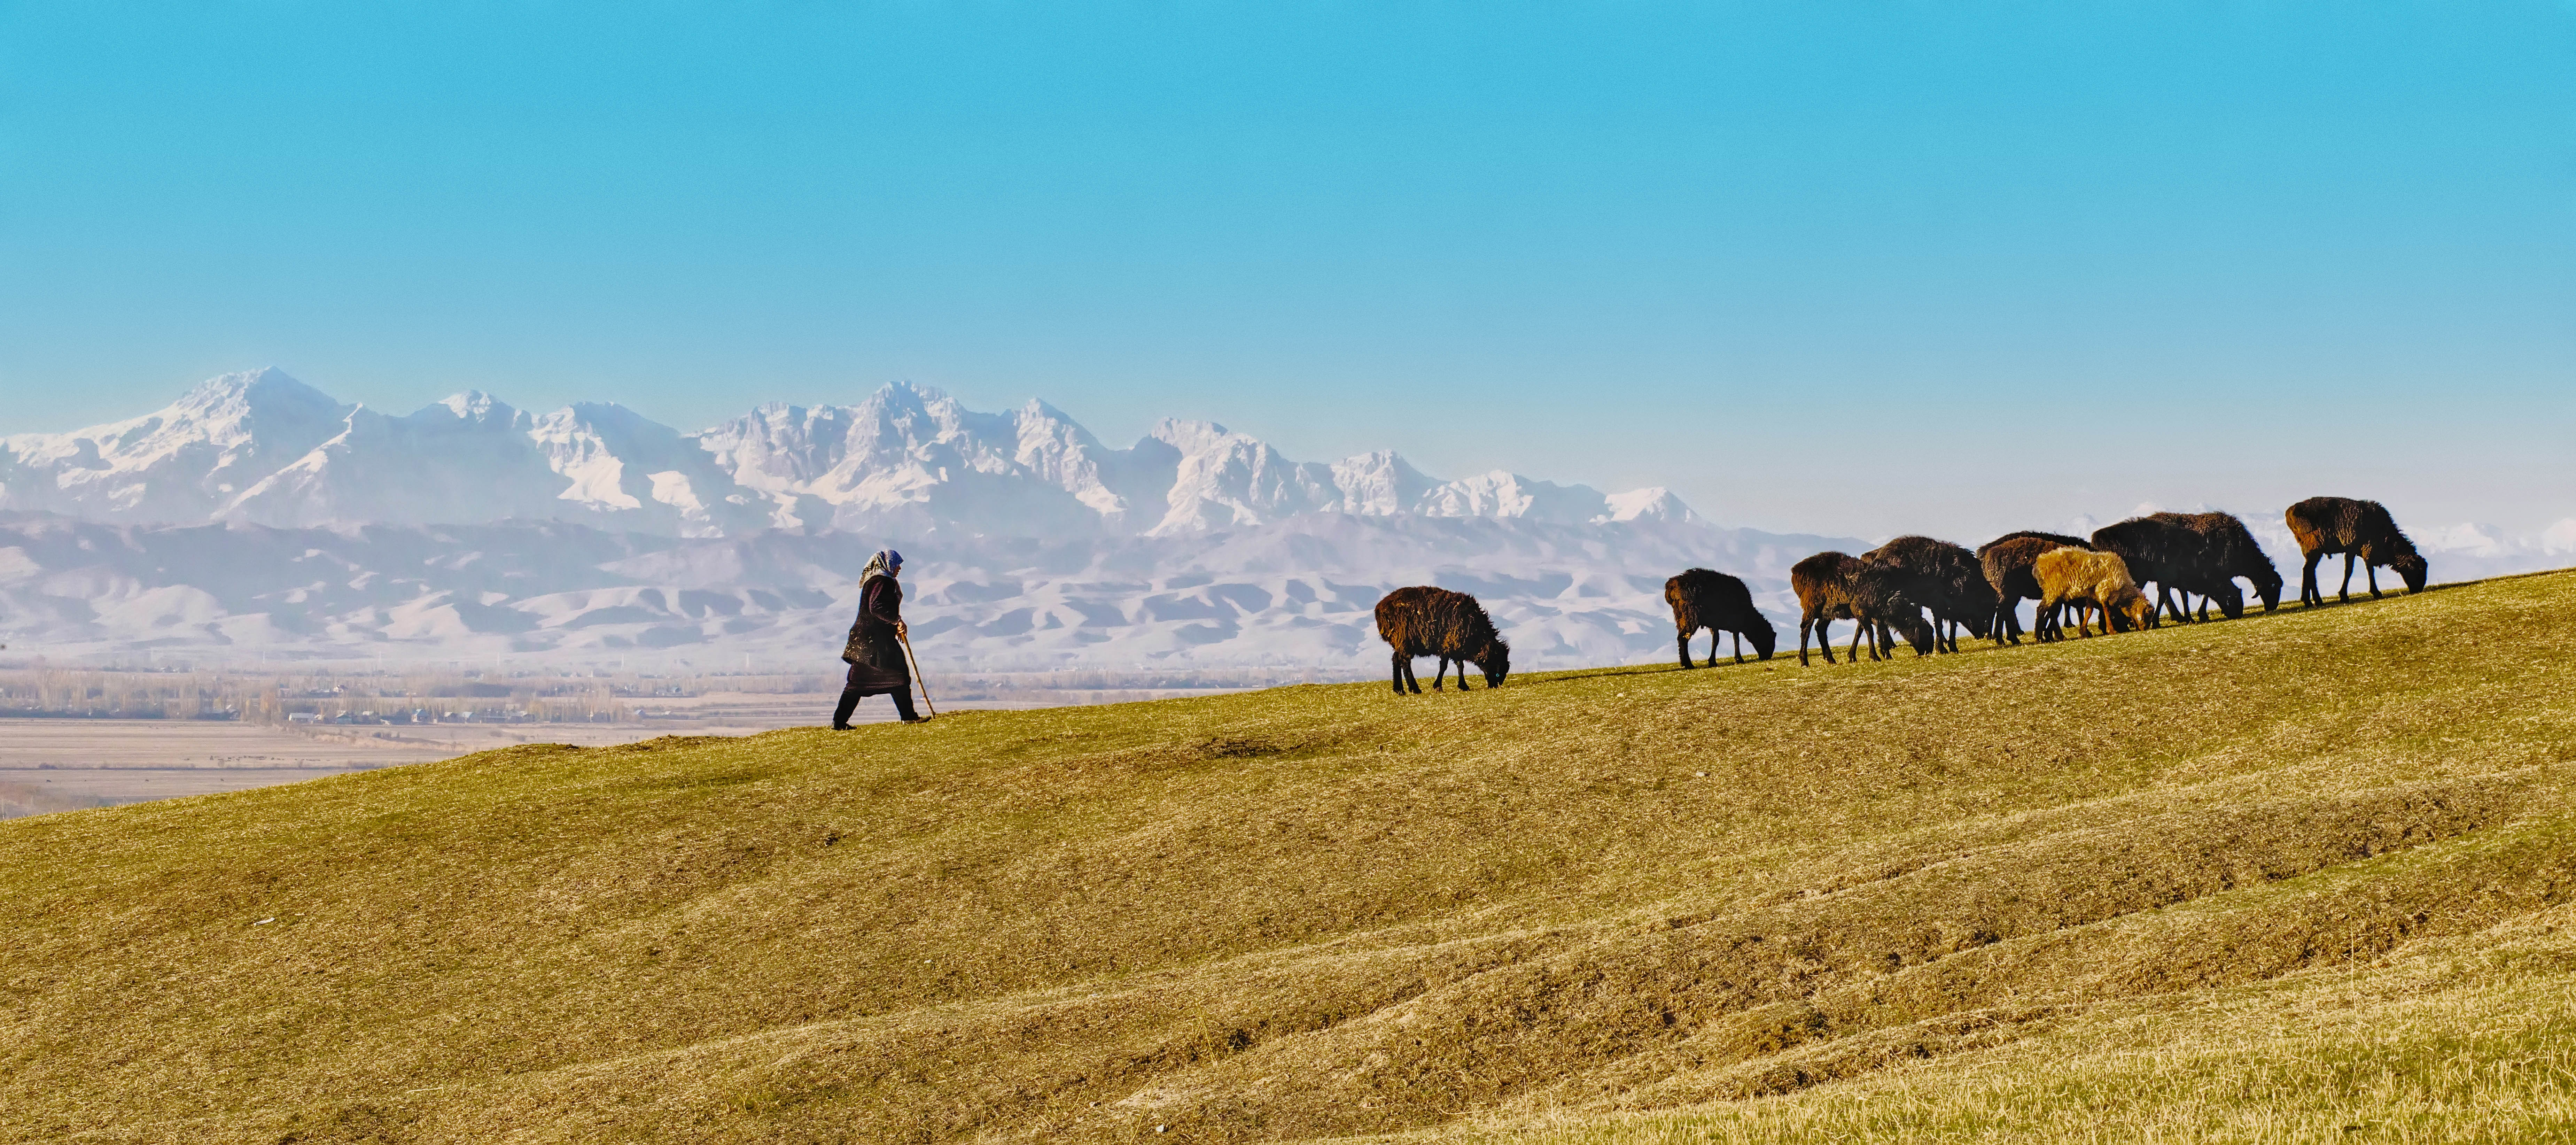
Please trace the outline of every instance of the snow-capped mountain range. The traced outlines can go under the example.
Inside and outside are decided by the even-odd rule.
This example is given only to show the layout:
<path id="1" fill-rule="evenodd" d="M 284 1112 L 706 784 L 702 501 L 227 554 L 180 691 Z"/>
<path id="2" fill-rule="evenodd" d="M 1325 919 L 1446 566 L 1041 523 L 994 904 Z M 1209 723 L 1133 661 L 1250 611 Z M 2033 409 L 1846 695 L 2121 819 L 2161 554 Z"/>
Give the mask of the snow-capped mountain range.
<path id="1" fill-rule="evenodd" d="M 923 536 L 940 532 L 1053 538 L 1159 536 L 1271 524 L 1302 512 L 1512 519 L 1575 525 L 1637 520 L 1690 521 L 1690 511 L 1661 488 L 1607 495 L 1499 471 L 1453 482 L 1429 478 L 1388 450 L 1325 463 L 1289 461 L 1263 441 L 1210 422 L 1165 420 L 1132 446 L 1111 449 L 1063 413 L 1037 400 L 1006 414 L 975 413 L 936 389 L 893 383 L 853 406 L 764 405 L 720 425 L 685 435 L 612 404 L 584 403 L 537 415 L 470 391 L 400 416 L 340 402 L 274 369 L 215 377 L 153 414 L 86 429 L 0 438 L 0 507 L 130 523 L 242 522 L 287 527 L 370 524 L 449 525 L 542 520 L 686 537 L 734 536 L 774 528 Z"/>
<path id="2" fill-rule="evenodd" d="M 83 430 L 0 438 L 0 633 L 18 653 L 326 658 L 607 657 L 830 665 L 868 551 L 887 542 L 909 549 L 913 626 L 929 659 L 993 669 L 1305 665 L 1338 670 L 1380 661 L 1370 609 L 1385 590 L 1426 581 L 1479 592 L 1519 638 L 1524 665 L 1629 659 L 1669 644 L 1661 580 L 1689 564 L 1732 560 L 1783 606 L 1787 563 L 1832 541 L 1713 528 L 1662 488 L 1608 494 L 1500 471 L 1448 482 L 1425 475 L 1389 450 L 1324 463 L 1290 461 L 1263 441 L 1209 422 L 1166 420 L 1130 447 L 1114 448 L 1042 401 L 1002 414 L 971 411 L 937 390 L 896 383 L 851 406 L 769 405 L 692 434 L 603 403 L 533 414 L 472 392 L 399 416 L 343 403 L 273 369 L 213 378 L 161 411 Z"/>

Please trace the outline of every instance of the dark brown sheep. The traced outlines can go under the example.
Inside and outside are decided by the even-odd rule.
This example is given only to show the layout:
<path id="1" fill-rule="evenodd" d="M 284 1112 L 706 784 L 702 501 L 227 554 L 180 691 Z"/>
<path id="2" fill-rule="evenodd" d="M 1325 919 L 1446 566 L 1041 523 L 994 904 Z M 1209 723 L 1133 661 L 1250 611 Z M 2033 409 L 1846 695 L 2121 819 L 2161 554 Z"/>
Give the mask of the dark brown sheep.
<path id="1" fill-rule="evenodd" d="M 1375 614 L 1379 634 L 1392 648 L 1393 688 L 1398 695 L 1421 692 L 1410 661 L 1419 656 L 1437 656 L 1440 661 L 1433 691 L 1441 690 L 1451 663 L 1457 663 L 1460 691 L 1470 690 L 1464 666 L 1471 661 L 1482 671 L 1490 687 L 1501 687 L 1509 670 L 1509 649 L 1474 596 L 1428 586 L 1395 589 L 1377 604 Z"/>
<path id="2" fill-rule="evenodd" d="M 2090 550 L 2092 545 L 2078 538 L 2039 532 L 2018 532 L 1989 542 L 1978 551 L 1982 571 L 1997 598 L 1993 631 L 1996 642 L 2018 644 L 2022 633 L 2016 611 L 2020 600 L 2041 601 L 2044 596 L 2033 572 L 2033 563 L 2040 554 L 2059 548 Z"/>
<path id="3" fill-rule="evenodd" d="M 2296 503 L 2285 512 L 2286 521 L 2302 549 L 2304 561 L 2301 603 L 2320 606 L 2323 602 L 2315 571 L 2323 557 L 2339 553 L 2345 556 L 2344 575 L 2338 599 L 2349 602 L 2349 583 L 2356 557 L 2361 560 L 2372 598 L 2382 597 L 2375 580 L 2375 567 L 2384 565 L 2399 573 L 2411 593 L 2424 591 L 2429 572 L 2426 561 L 2380 502 L 2336 497 L 2313 497 Z"/>
<path id="4" fill-rule="evenodd" d="M 2253 585 L 2266 612 L 2275 611 L 2285 582 L 2242 520 L 2225 512 L 2157 513 L 2150 516 L 2188 533 L 2189 543 L 2176 545 L 2173 586 L 2189 612 L 2189 593 L 2203 596 L 2196 619 L 2206 621 L 2209 602 L 2216 600 L 2226 618 L 2235 619 L 2243 615 L 2244 598 L 2233 582 L 2241 577 Z"/>
<path id="5" fill-rule="evenodd" d="M 1859 623 L 1850 654 L 1855 660 L 1862 637 L 1871 639 L 1872 660 L 1882 659 L 1881 650 L 1889 644 L 1885 630 L 1891 625 L 1903 632 L 1918 656 L 1930 652 L 1931 630 L 1922 617 L 1921 607 L 1901 592 L 1898 571 L 1830 550 L 1804 559 L 1793 566 L 1791 580 L 1802 607 L 1800 662 L 1807 665 L 1807 641 L 1812 631 L 1828 663 L 1835 663 L 1827 632 L 1833 619 L 1850 619 Z"/>
<path id="6" fill-rule="evenodd" d="M 1754 607 L 1747 585 L 1737 577 L 1701 568 L 1692 568 L 1667 580 L 1663 595 L 1672 609 L 1677 630 L 1678 652 L 1682 668 L 1693 668 L 1689 647 L 1691 639 L 1702 627 L 1711 631 L 1713 640 L 1707 666 L 1715 667 L 1720 636 L 1732 632 L 1735 636 L 1735 662 L 1742 663 L 1744 638 L 1751 635 L 1759 659 L 1768 661 L 1775 652 L 1776 634 L 1768 619 Z"/>
<path id="7" fill-rule="evenodd" d="M 1989 635 L 1998 600 L 1975 554 L 1962 546 L 1918 535 L 1896 537 L 1860 558 L 1896 570 L 1901 592 L 1930 611 L 1935 626 L 1935 647 L 1955 653 L 1958 649 L 1953 626 L 1965 628 L 1979 639 Z"/>

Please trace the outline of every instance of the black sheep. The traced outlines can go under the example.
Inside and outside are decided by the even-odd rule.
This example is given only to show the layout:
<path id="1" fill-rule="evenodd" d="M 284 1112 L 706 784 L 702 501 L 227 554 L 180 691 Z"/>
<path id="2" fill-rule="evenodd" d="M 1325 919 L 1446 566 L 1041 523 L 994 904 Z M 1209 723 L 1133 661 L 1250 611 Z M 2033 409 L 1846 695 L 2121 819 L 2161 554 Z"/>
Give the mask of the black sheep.
<path id="1" fill-rule="evenodd" d="M 2410 593 L 2423 591 L 2430 573 L 2426 561 L 2380 502 L 2336 497 L 2312 497 L 2292 505 L 2284 515 L 2304 554 L 2301 603 L 2321 606 L 2323 602 L 2315 571 L 2324 556 L 2339 553 L 2345 556 L 2344 575 L 2338 599 L 2349 602 L 2349 583 L 2357 556 L 2362 563 L 2372 598 L 2382 596 L 2375 579 L 2375 567 L 2385 565 L 2402 575 Z"/>
<path id="2" fill-rule="evenodd" d="M 1433 691 L 1441 690 L 1451 663 L 1457 663 L 1459 690 L 1470 690 L 1465 668 L 1470 661 L 1481 669 L 1490 687 L 1501 687 L 1509 670 L 1509 649 L 1474 596 L 1428 586 L 1396 589 L 1376 604 L 1375 616 L 1379 634 L 1392 648 L 1393 688 L 1398 695 L 1421 692 L 1410 662 L 1418 656 L 1437 656 L 1440 660 Z"/>
<path id="3" fill-rule="evenodd" d="M 1677 630 L 1678 652 L 1682 668 L 1694 667 L 1688 644 L 1702 627 L 1711 631 L 1713 640 L 1707 666 L 1715 667 L 1720 636 L 1732 632 L 1735 636 L 1735 661 L 1741 663 L 1745 636 L 1751 635 L 1759 659 L 1768 661 L 1774 653 L 1777 634 L 1766 617 L 1754 607 L 1747 585 L 1737 577 L 1701 568 L 1692 568 L 1667 580 L 1663 595 L 1672 609 Z"/>
<path id="4" fill-rule="evenodd" d="M 1933 639 L 1918 604 L 1905 596 L 1899 586 L 1899 571 L 1831 550 L 1805 558 L 1793 566 L 1791 580 L 1802 606 L 1800 664 L 1807 664 L 1807 639 L 1813 631 L 1829 664 L 1835 662 L 1826 632 L 1834 619 L 1851 619 L 1859 623 L 1850 654 L 1855 660 L 1862 637 L 1870 638 L 1873 661 L 1881 658 L 1882 647 L 1893 653 L 1887 630 L 1891 624 L 1903 632 L 1918 656 L 1929 653 Z"/>
<path id="5" fill-rule="evenodd" d="M 1914 534 L 1896 538 L 1863 555 L 1861 559 L 1896 569 L 1900 591 L 1930 611 L 1935 625 L 1936 646 L 1952 653 L 1959 651 L 1952 626 L 1964 627 L 1981 639 L 1989 634 L 1997 606 L 1997 594 L 1987 580 L 1977 556 L 1962 546 Z"/>
<path id="6" fill-rule="evenodd" d="M 2197 535 L 2171 521 L 2152 516 L 2132 518 L 2095 530 L 2090 548 L 2120 555 L 2133 581 L 2142 588 L 2151 582 L 2156 585 L 2154 599 L 2160 602 L 2180 622 L 2188 619 L 2181 604 L 2172 599 L 2186 573 L 2186 563 L 2199 551 L 2200 541 Z"/>
<path id="7" fill-rule="evenodd" d="M 2233 582 L 2240 577 L 2253 584 L 2266 612 L 2276 610 L 2284 582 L 2273 563 L 2241 520 L 2226 512 L 2152 514 L 2153 519 L 2164 521 L 2188 535 L 2188 544 L 2178 535 L 2174 586 L 2188 608 L 2190 592 L 2203 596 L 2196 619 L 2206 621 L 2208 604 L 2214 599 L 2229 620 L 2242 616 L 2245 601 Z"/>

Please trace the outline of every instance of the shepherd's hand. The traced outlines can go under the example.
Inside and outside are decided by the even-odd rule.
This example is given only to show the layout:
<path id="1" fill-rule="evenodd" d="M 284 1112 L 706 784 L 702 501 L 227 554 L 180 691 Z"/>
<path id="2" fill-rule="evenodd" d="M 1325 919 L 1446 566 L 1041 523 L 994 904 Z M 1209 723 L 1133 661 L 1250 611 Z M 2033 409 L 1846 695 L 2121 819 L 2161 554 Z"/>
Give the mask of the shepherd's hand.
<path id="1" fill-rule="evenodd" d="M 895 627 L 895 631 L 899 639 L 908 641 L 908 627 L 903 621 L 898 621 Z"/>

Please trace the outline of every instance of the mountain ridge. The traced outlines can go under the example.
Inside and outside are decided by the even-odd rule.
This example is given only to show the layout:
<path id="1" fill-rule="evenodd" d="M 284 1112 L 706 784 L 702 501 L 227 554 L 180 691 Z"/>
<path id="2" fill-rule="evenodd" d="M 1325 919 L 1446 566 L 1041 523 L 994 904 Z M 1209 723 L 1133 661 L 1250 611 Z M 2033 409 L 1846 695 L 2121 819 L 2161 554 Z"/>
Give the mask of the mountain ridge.
<path id="1" fill-rule="evenodd" d="M 1584 525 L 1639 519 L 1696 521 L 1696 514 L 1661 487 L 1608 493 L 1497 470 L 1450 482 L 1427 476 L 1389 449 L 1326 462 L 1292 461 L 1266 442 L 1215 422 L 1164 418 L 1131 447 L 1111 448 L 1069 415 L 1037 398 L 1000 414 L 972 410 L 937 388 L 894 381 L 852 405 L 765 404 L 697 432 L 680 432 L 613 403 L 581 402 L 542 414 L 471 389 L 400 415 L 342 402 L 272 367 L 209 378 L 172 404 L 139 417 L 69 431 L 0 437 L 0 507 L 143 525 L 238 521 L 281 527 L 366 524 L 456 525 L 544 519 L 679 536 L 728 536 L 775 528 L 917 533 L 943 528 L 1028 537 L 1159 535 L 1270 524 L 1300 513 L 1515 518 Z"/>

